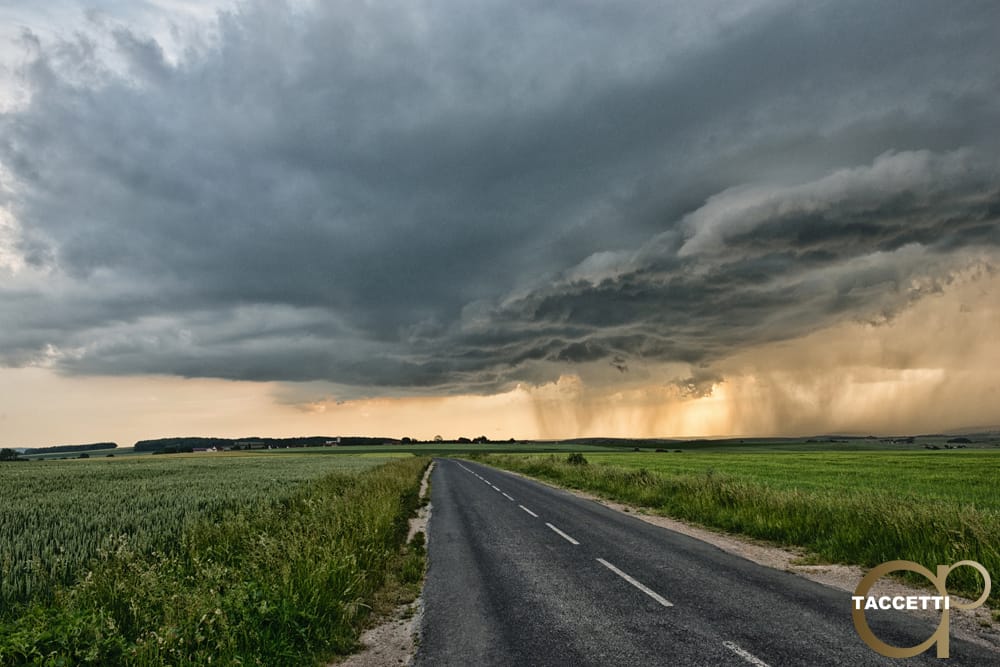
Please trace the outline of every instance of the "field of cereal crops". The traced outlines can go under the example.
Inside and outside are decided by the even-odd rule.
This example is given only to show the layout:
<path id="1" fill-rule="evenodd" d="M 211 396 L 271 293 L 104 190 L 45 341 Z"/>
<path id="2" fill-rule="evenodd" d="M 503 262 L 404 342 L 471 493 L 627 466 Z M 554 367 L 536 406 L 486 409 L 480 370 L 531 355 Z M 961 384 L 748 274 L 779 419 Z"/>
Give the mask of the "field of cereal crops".
<path id="1" fill-rule="evenodd" d="M 332 472 L 359 471 L 384 462 L 386 458 L 346 456 L 309 457 L 277 454 L 241 455 L 231 454 L 43 461 L 0 466 L 0 573 L 0 610 L 34 597 L 51 595 L 53 586 L 70 583 L 91 557 L 126 543 L 134 551 L 160 550 L 176 540 L 186 522 L 200 518 L 219 516 L 233 509 L 273 503 L 289 493 L 301 483 Z"/>
<path id="2" fill-rule="evenodd" d="M 199 664 L 221 659 L 250 664 L 305 664 L 350 650 L 375 595 L 392 569 L 407 571 L 413 585 L 421 573 L 422 554 L 403 550 L 407 517 L 416 507 L 416 492 L 426 460 L 408 456 L 301 455 L 293 452 L 121 458 L 15 463 L 0 466 L 0 559 L 4 600 L 0 616 L 0 664 Z"/>

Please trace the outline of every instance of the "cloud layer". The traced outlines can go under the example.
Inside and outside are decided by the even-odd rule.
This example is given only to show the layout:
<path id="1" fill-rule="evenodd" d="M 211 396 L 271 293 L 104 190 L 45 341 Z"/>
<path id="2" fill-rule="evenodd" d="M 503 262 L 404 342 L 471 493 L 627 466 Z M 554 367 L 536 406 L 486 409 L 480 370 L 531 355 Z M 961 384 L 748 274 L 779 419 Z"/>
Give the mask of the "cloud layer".
<path id="1" fill-rule="evenodd" d="M 0 364 L 45 365 L 70 374 L 161 374 L 251 380 L 324 381 L 346 396 L 411 393 L 490 393 L 575 373 L 594 385 L 667 382 L 700 396 L 720 377 L 715 363 L 757 345 L 797 338 L 844 321 L 885 322 L 971 268 L 990 270 L 1000 246 L 1000 89 L 995 72 L 1000 9 L 991 3 L 782 3 L 448 3 L 426 1 L 297 5 L 251 1 L 220 15 L 175 58 L 138 29 L 103 16 L 67 42 L 25 35 L 27 101 L 0 114 Z"/>

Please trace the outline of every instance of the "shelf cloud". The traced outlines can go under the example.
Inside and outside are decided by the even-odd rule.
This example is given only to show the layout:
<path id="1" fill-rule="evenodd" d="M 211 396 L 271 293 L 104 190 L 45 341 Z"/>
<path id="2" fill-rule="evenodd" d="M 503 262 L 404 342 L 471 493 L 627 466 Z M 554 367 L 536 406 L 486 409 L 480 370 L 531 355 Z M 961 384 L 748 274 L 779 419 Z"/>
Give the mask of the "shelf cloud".
<path id="1" fill-rule="evenodd" d="M 698 398 L 736 372 L 732 360 L 760 348 L 854 322 L 879 327 L 956 283 L 993 274 L 1000 252 L 1000 84 L 995 76 L 1000 8 L 990 3 L 752 2 L 599 3 L 481 2 L 278 3 L 249 1 L 219 11 L 199 28 L 174 33 L 171 46 L 139 24 L 117 22 L 112 11 L 56 34 L 24 28 L 14 69 L 24 94 L 0 113 L 0 365 L 43 366 L 68 375 L 151 375 L 328 384 L 341 397 L 488 394 L 548 385 L 570 374 L 601 390 L 652 384 Z"/>

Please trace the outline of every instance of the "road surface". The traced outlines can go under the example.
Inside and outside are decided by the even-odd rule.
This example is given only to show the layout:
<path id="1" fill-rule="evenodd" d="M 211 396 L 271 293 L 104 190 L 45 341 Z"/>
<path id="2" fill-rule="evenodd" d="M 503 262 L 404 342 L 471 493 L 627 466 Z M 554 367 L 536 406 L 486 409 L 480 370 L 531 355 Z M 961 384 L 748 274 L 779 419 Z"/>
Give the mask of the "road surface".
<path id="1" fill-rule="evenodd" d="M 415 661 L 418 667 L 642 665 L 778 666 L 783 665 L 945 665 L 1000 665 L 1000 653 L 952 638 L 950 660 L 937 660 L 933 649 L 917 658 L 898 660 L 882 657 L 866 646 L 855 632 L 850 616 L 851 594 L 739 558 L 706 543 L 638 520 L 566 492 L 477 463 L 439 459 L 432 475 L 432 516 L 429 528 L 429 566 L 424 592 L 424 613 L 421 642 Z M 935 627 L 905 614 L 868 614 L 877 637 L 896 646 L 913 646 L 929 638 Z"/>

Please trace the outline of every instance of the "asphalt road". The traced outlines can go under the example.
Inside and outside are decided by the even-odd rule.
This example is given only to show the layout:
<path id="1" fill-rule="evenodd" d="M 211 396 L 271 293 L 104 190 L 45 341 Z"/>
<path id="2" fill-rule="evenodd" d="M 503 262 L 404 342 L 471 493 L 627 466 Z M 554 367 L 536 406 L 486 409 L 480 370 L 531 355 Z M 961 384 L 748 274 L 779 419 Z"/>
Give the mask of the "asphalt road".
<path id="1" fill-rule="evenodd" d="M 850 616 L 850 594 L 739 558 L 704 542 L 652 525 L 567 493 L 490 467 L 463 461 L 439 460 L 431 477 L 433 510 L 429 527 L 429 568 L 425 586 L 422 637 L 415 663 L 420 667 L 463 666 L 710 665 L 714 666 L 845 665 L 1000 665 L 1000 653 L 952 638 L 950 660 L 938 660 L 933 650 L 910 660 L 884 658 L 867 647 L 856 634 Z M 932 624 L 901 613 L 873 612 L 868 617 L 879 639 L 898 646 L 915 646 L 932 635 Z"/>

